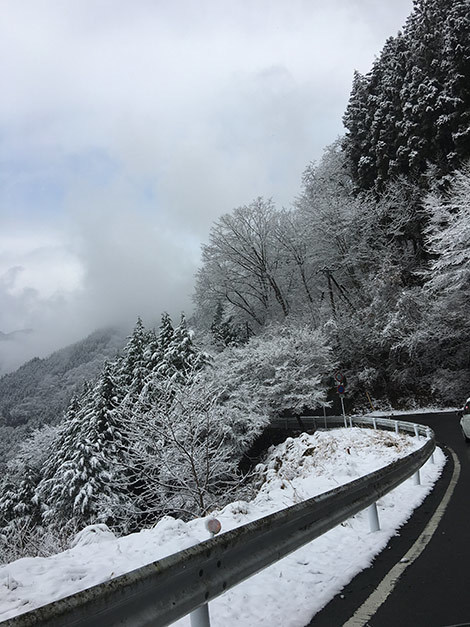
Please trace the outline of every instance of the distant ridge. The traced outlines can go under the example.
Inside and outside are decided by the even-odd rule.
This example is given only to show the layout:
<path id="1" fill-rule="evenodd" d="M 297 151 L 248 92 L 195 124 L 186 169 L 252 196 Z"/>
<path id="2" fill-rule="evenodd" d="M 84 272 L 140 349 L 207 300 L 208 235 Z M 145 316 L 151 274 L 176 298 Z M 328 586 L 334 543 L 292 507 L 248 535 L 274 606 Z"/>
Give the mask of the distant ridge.
<path id="1" fill-rule="evenodd" d="M 57 351 L 43 359 L 37 357 L 27 362 L 15 371 L 0 377 L 0 473 L 3 463 L 14 454 L 17 444 L 32 430 L 46 424 L 54 424 L 60 422 L 72 394 L 80 390 L 85 380 L 94 380 L 106 359 L 114 359 L 118 351 L 124 346 L 128 332 L 114 328 L 96 331 L 84 339 Z M 0 332 L 0 341 L 16 340 L 31 331 L 26 329 L 7 334 Z"/>
<path id="2" fill-rule="evenodd" d="M 17 330 L 7 333 L 0 331 L 0 341 L 13 341 L 19 339 L 25 335 L 29 335 L 34 332 L 34 330 L 29 328 L 27 329 L 23 329 Z"/>

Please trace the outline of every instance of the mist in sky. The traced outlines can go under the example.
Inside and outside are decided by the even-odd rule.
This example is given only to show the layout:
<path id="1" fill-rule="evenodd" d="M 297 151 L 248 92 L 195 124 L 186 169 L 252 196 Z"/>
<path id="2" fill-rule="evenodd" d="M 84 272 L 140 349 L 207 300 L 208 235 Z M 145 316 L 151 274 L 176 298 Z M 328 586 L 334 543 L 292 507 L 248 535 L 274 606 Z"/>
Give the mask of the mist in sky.
<path id="1" fill-rule="evenodd" d="M 301 173 L 309 161 L 320 159 L 323 148 L 343 133 L 341 119 L 350 93 L 353 69 L 366 73 L 389 35 L 395 35 L 412 9 L 412 0 L 215 0 L 19 0 L 0 0 L 0 332 L 6 333 L 23 328 L 33 329 L 21 347 L 0 341 L 0 373 L 35 355 L 42 356 L 104 325 L 133 324 L 139 314 L 149 326 L 158 320 L 162 311 L 190 313 L 194 274 L 199 264 L 200 247 L 217 217 L 260 196 L 271 197 L 278 206 L 289 206 L 299 189 Z"/>

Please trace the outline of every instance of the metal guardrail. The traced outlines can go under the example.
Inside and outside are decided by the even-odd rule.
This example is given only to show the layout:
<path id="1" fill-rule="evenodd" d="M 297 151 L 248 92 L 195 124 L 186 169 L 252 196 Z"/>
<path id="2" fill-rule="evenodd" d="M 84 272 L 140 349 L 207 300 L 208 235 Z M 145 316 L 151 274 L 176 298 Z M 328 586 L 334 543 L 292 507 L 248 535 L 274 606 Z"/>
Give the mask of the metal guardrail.
<path id="1" fill-rule="evenodd" d="M 361 417 L 347 420 L 354 426 L 372 427 L 426 436 L 426 441 L 421 448 L 385 467 L 335 489 L 218 536 L 187 549 L 88 589 L 0 623 L 1 627 L 25 627 L 41 625 L 45 627 L 108 627 L 120 625 L 128 627 L 159 626 L 167 625 L 195 610 L 232 587 L 321 535 L 375 502 L 417 472 L 432 454 L 435 447 L 434 435 L 430 428 L 412 423 L 381 418 Z M 331 417 L 326 419 L 329 427 L 344 426 L 344 417 Z M 324 417 L 317 417 L 320 428 Z"/>
<path id="2" fill-rule="evenodd" d="M 349 426 L 368 427 L 378 428 L 389 431 L 396 430 L 396 423 L 398 423 L 400 431 L 411 434 L 415 434 L 415 423 L 400 420 L 395 416 L 378 417 L 366 415 L 354 417 L 332 416 L 318 416 L 304 415 L 296 417 L 283 417 L 274 419 L 270 423 L 269 428 L 290 431 L 311 430 Z M 420 435 L 427 435 L 429 428 L 418 424 Z"/>

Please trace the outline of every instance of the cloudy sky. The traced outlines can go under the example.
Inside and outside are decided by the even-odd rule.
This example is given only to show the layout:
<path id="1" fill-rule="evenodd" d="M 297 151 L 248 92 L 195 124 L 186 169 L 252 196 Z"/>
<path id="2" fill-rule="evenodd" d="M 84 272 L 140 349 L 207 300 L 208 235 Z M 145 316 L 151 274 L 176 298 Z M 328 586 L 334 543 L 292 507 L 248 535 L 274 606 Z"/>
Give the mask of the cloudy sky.
<path id="1" fill-rule="evenodd" d="M 308 162 L 321 157 L 322 149 L 342 133 L 341 117 L 349 95 L 353 70 L 367 71 L 389 35 L 395 34 L 411 11 L 412 0 L 147 0 L 0 0 L 0 332 L 33 327 L 37 344 L 32 350 L 44 353 L 79 338 L 97 327 L 120 321 L 133 322 L 138 314 L 150 325 L 162 311 L 190 311 L 192 286 L 201 242 L 206 241 L 211 224 L 218 216 L 259 196 L 272 197 L 278 206 L 288 206 L 298 191 L 301 173 Z"/>

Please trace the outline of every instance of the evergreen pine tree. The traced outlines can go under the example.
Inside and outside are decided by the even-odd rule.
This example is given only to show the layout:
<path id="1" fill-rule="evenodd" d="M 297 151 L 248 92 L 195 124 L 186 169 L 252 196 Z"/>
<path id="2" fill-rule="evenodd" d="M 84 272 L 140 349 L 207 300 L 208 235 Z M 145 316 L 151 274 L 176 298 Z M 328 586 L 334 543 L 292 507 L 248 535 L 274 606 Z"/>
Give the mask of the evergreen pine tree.
<path id="1" fill-rule="evenodd" d="M 243 342 L 241 338 L 240 338 L 232 324 L 232 317 L 225 318 L 224 313 L 224 308 L 222 302 L 218 301 L 215 312 L 213 321 L 210 328 L 214 343 L 220 348 L 237 345 Z"/>
<path id="2" fill-rule="evenodd" d="M 405 143 L 402 136 L 403 124 L 403 102 L 401 96 L 404 72 L 409 52 L 406 39 L 399 33 L 397 37 L 392 37 L 388 39 L 382 51 L 380 58 L 372 72 L 377 71 L 374 106 L 374 114 L 370 130 L 374 147 L 375 163 L 377 175 L 374 184 L 376 190 L 381 191 L 388 180 L 402 172 L 404 164 L 402 150 Z"/>
<path id="3" fill-rule="evenodd" d="M 151 373 L 156 371 L 161 360 L 161 351 L 158 337 L 155 329 L 151 329 L 147 331 L 146 338 L 146 346 L 144 352 L 144 361 L 148 372 Z"/>
<path id="4" fill-rule="evenodd" d="M 158 338 L 160 348 L 162 356 L 166 352 L 173 338 L 174 332 L 173 324 L 169 315 L 167 312 L 164 312 L 161 317 L 161 321 L 160 330 Z"/>
<path id="5" fill-rule="evenodd" d="M 172 338 L 163 356 L 162 367 L 160 371 L 167 378 L 171 378 L 183 382 L 194 372 L 201 369 L 207 361 L 207 356 L 196 348 L 193 343 L 190 331 L 187 326 L 185 315 L 182 312 L 179 326 L 174 329 Z"/>
<path id="6" fill-rule="evenodd" d="M 36 490 L 40 479 L 39 473 L 32 468 L 26 467 L 23 477 L 18 487 L 13 508 L 14 518 L 17 519 L 28 520 L 30 524 L 37 525 L 41 523 L 41 513 L 38 499 L 36 494 Z"/>
<path id="7" fill-rule="evenodd" d="M 434 166 L 433 175 L 441 186 L 446 186 L 449 173 L 456 169 L 470 154 L 470 14 L 466 0 L 415 0 L 413 11 L 406 23 L 402 34 L 388 40 L 372 69 L 365 77 L 355 73 L 351 96 L 344 118 L 347 133 L 344 144 L 353 178 L 359 190 L 375 188 L 379 193 L 387 181 L 399 175 L 411 177 L 425 189 L 429 181 L 424 175 L 430 164 Z"/>
<path id="8" fill-rule="evenodd" d="M 371 151 L 371 144 L 369 130 L 370 126 L 368 104 L 368 79 L 355 70 L 354 74 L 351 95 L 343 119 L 343 123 L 347 130 L 344 145 L 345 151 L 348 158 L 352 177 L 361 187 L 366 188 L 370 186 L 370 182 L 374 177 L 374 162 Z"/>
<path id="9" fill-rule="evenodd" d="M 451 135 L 452 143 L 449 147 L 451 151 L 447 153 L 447 161 L 455 168 L 456 160 L 460 163 L 470 155 L 470 14 L 468 2 L 464 0 L 454 0 L 448 10 L 442 31 L 443 41 L 441 68 L 444 79 L 444 89 L 439 99 L 444 100 L 443 107 L 447 110 L 449 129 Z"/>
<path id="10" fill-rule="evenodd" d="M 120 399 L 127 393 L 134 397 L 139 395 L 143 387 L 146 378 L 149 373 L 147 347 L 148 349 L 148 333 L 145 328 L 140 317 L 139 317 L 132 333 L 123 351 L 123 355 L 120 359 L 117 365 L 118 391 Z"/>
<path id="11" fill-rule="evenodd" d="M 0 530 L 8 525 L 16 516 L 15 509 L 19 501 L 18 496 L 18 491 L 17 487 L 9 477 L 0 484 Z"/>
<path id="12" fill-rule="evenodd" d="M 170 348 L 174 338 L 174 328 L 170 317 L 168 313 L 164 312 L 161 317 L 161 324 L 158 338 L 159 358 L 156 369 L 158 376 L 162 378 L 170 377 L 173 373 L 171 370 L 171 362 L 168 356 Z"/>
<path id="13" fill-rule="evenodd" d="M 57 524 L 73 519 L 80 524 L 110 520 L 126 497 L 124 487 L 115 485 L 116 473 L 122 460 L 126 443 L 122 431 L 119 409 L 116 405 L 118 398 L 110 364 L 106 364 L 103 371 L 92 391 L 82 400 L 81 407 L 76 397 L 70 404 L 63 430 L 54 454 L 44 467 L 43 478 L 38 488 L 38 495 L 45 504 L 44 518 L 46 522 Z"/>

